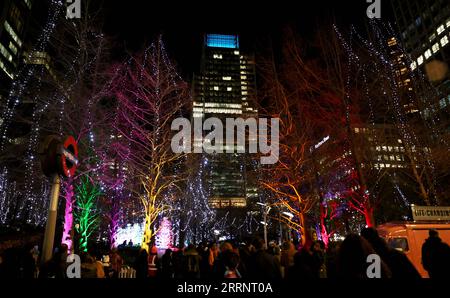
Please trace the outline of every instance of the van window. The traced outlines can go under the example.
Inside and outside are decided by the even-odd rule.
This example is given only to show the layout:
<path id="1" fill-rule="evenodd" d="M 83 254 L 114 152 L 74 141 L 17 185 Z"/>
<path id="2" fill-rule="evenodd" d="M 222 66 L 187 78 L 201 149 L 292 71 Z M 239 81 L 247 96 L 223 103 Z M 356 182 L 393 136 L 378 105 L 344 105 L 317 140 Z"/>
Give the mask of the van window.
<path id="1" fill-rule="evenodd" d="M 393 238 L 389 239 L 388 244 L 390 247 L 396 249 L 400 251 L 405 252 L 409 251 L 409 248 L 407 238 L 403 237 L 399 237 L 397 238 Z"/>

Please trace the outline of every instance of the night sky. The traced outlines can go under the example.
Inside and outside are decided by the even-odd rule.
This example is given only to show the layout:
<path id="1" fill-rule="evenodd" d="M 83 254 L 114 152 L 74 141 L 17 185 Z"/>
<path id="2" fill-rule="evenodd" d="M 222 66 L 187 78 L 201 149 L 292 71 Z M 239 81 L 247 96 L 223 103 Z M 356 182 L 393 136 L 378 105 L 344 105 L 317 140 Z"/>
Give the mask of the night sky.
<path id="1" fill-rule="evenodd" d="M 365 0 L 340 0 L 330 1 L 318 0 L 314 1 L 286 0 L 257 1 L 253 0 L 201 1 L 169 1 L 159 2 L 152 0 L 139 0 L 113 1 L 109 0 L 103 3 L 103 11 L 105 15 L 105 32 L 116 39 L 117 51 L 134 51 L 142 49 L 146 42 L 152 40 L 157 34 L 162 33 L 170 56 L 178 63 L 178 68 L 184 76 L 190 77 L 192 73 L 197 71 L 199 67 L 203 34 L 208 33 L 240 34 L 241 48 L 254 52 L 269 38 L 277 41 L 283 28 L 289 25 L 295 27 L 302 37 L 307 39 L 312 37 L 319 23 L 334 19 L 343 26 L 354 24 L 363 27 L 366 19 L 366 9 L 368 5 Z M 388 0 L 382 0 L 382 18 L 391 20 L 391 6 Z"/>

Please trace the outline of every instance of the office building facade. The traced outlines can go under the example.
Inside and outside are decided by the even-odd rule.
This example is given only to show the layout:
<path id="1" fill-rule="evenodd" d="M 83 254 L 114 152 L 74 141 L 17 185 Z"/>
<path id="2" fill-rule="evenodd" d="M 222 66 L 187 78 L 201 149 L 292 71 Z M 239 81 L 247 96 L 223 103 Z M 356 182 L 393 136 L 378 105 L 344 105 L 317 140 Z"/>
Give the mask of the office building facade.
<path id="1" fill-rule="evenodd" d="M 213 117 L 220 119 L 225 126 L 227 118 L 241 118 L 246 119 L 250 117 L 257 118 L 258 112 L 255 107 L 256 91 L 254 58 L 241 52 L 239 45 L 239 37 L 235 35 L 206 34 L 204 38 L 200 74 L 194 77 L 194 82 L 193 118 L 204 120 Z M 209 191 L 209 205 L 213 208 L 223 210 L 235 209 L 245 210 L 252 200 L 258 197 L 257 178 L 257 172 L 258 164 L 249 153 L 237 153 L 238 145 L 235 141 L 233 144 L 220 144 L 225 151 L 230 145 L 235 153 L 215 153 L 207 154 L 207 173 L 205 173 L 205 184 Z M 202 139 L 194 139 L 194 147 L 202 146 Z M 222 136 L 226 136 L 225 128 Z"/>
<path id="2" fill-rule="evenodd" d="M 420 112 L 425 119 L 439 119 L 439 125 L 441 130 L 447 133 L 447 137 L 450 132 L 450 73 L 449 69 L 450 61 L 450 2 L 443 0 L 413 0 L 409 1 L 393 0 L 392 4 L 397 26 L 399 30 L 402 43 L 411 60 L 409 68 L 414 71 L 422 71 L 430 82 L 435 86 L 439 93 L 439 99 L 420 109 Z"/>

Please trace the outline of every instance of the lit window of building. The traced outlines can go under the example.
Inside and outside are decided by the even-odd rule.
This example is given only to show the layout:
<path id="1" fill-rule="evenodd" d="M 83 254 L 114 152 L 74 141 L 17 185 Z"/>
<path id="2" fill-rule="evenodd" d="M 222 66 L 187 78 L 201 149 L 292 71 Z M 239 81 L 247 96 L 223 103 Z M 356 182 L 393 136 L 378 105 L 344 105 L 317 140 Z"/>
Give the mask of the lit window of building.
<path id="1" fill-rule="evenodd" d="M 449 41 L 448 36 L 443 36 L 445 37 L 441 38 L 440 42 L 442 47 L 443 47 L 448 44 Z"/>
<path id="2" fill-rule="evenodd" d="M 229 76 L 224 76 L 222 79 L 226 81 L 230 81 L 231 79 L 231 77 Z"/>
<path id="3" fill-rule="evenodd" d="M 5 58 L 9 61 L 11 62 L 13 59 L 12 55 L 10 53 L 3 45 L 3 44 L 0 43 L 0 51 Z"/>
<path id="4" fill-rule="evenodd" d="M 440 35 L 443 31 L 444 33 L 445 27 L 444 29 L 444 25 L 440 25 L 437 29 L 437 34 Z"/>
<path id="5" fill-rule="evenodd" d="M 222 59 L 222 55 L 220 54 L 213 54 L 213 58 L 216 59 Z"/>
<path id="6" fill-rule="evenodd" d="M 20 47 L 22 46 L 22 42 L 16 33 L 13 29 L 8 22 L 9 21 L 5 21 L 4 25 L 6 30 L 10 35 L 13 39 L 19 46 Z"/>
<path id="7" fill-rule="evenodd" d="M 14 79 L 14 75 L 10 72 L 4 64 L 3 61 L 0 60 L 0 68 L 12 79 Z"/>
<path id="8" fill-rule="evenodd" d="M 236 55 L 239 55 L 239 51 L 234 51 L 235 56 Z"/>
<path id="9" fill-rule="evenodd" d="M 431 42 L 436 38 L 436 34 L 434 33 L 429 37 L 429 41 Z"/>
<path id="10" fill-rule="evenodd" d="M 216 92 L 217 90 L 218 92 L 219 88 L 218 86 L 214 86 L 213 88 Z"/>
<path id="11" fill-rule="evenodd" d="M 422 55 L 418 57 L 417 61 L 418 65 L 419 65 L 423 64 L 424 60 L 424 58 Z"/>
<path id="12" fill-rule="evenodd" d="M 433 44 L 432 49 L 433 53 L 435 53 L 439 51 L 439 45 L 440 44 L 437 43 Z"/>
<path id="13" fill-rule="evenodd" d="M 17 47 L 10 41 L 9 45 L 9 49 L 12 51 L 14 55 L 17 55 L 18 51 Z"/>
<path id="14" fill-rule="evenodd" d="M 426 50 L 424 54 L 425 58 L 426 59 L 430 58 L 432 54 L 430 49 Z"/>
<path id="15" fill-rule="evenodd" d="M 232 87 L 227 87 L 227 91 L 232 91 Z"/>

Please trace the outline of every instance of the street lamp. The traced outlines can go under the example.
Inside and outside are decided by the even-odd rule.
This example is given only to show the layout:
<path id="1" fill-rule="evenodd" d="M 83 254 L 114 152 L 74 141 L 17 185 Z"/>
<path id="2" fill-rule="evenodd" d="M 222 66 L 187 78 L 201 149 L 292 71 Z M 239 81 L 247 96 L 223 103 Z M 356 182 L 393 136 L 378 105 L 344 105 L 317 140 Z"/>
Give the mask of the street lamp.
<path id="1" fill-rule="evenodd" d="M 262 223 L 264 228 L 264 239 L 266 247 L 266 248 L 268 247 L 267 230 L 267 216 L 271 209 L 271 207 L 266 204 L 258 202 L 257 203 L 257 204 L 264 207 L 264 218 Z"/>

